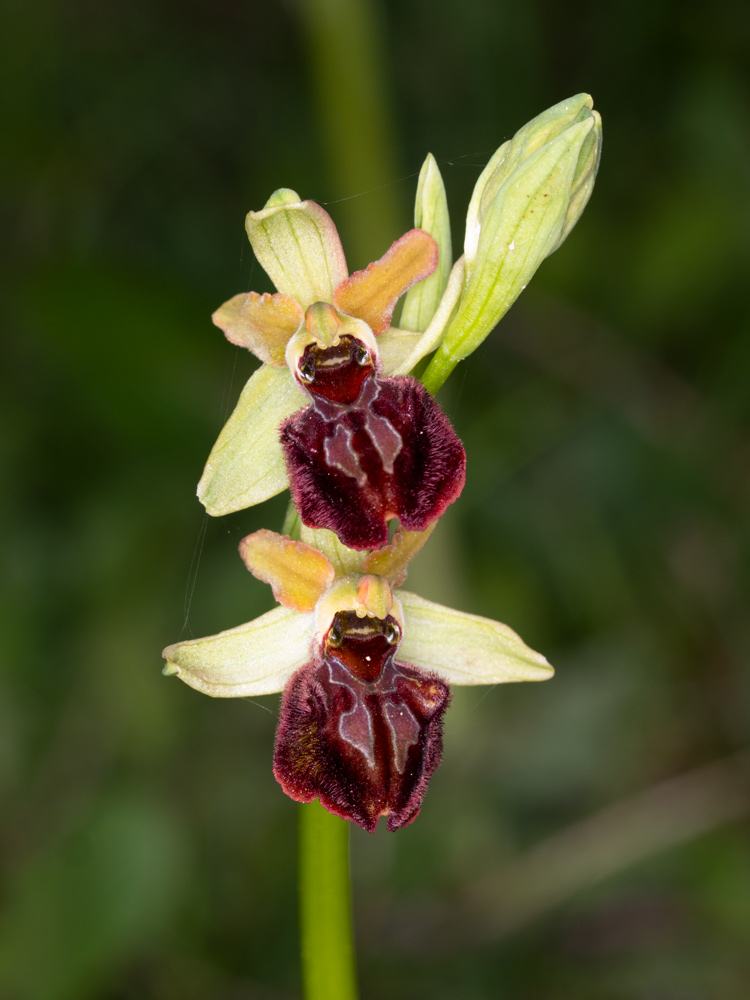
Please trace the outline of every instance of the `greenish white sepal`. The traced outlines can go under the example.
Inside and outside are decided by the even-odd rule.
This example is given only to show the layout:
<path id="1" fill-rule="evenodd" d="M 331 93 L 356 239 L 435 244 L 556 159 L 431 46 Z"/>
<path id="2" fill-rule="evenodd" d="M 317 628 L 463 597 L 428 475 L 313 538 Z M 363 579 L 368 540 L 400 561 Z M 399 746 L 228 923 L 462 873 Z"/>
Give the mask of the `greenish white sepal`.
<path id="1" fill-rule="evenodd" d="M 554 106 L 532 120 L 496 151 L 475 186 L 468 212 L 464 245 L 466 266 L 465 281 L 459 305 L 423 380 L 431 392 L 436 392 L 456 365 L 476 349 L 514 302 L 544 259 L 562 243 L 582 213 L 593 188 L 601 150 L 601 120 L 589 95 L 582 94 Z"/>
<path id="2" fill-rule="evenodd" d="M 332 302 L 333 291 L 347 276 L 347 266 L 337 231 L 328 213 L 319 205 L 310 201 L 300 201 L 297 193 L 288 189 L 279 189 L 271 197 L 264 208 L 257 212 L 250 211 L 246 218 L 246 231 L 256 257 L 278 290 L 296 300 L 304 310 L 310 305 L 319 301 Z"/>
<path id="3" fill-rule="evenodd" d="M 590 117 L 597 118 L 598 128 L 593 131 L 600 134 L 601 120 L 597 113 L 592 111 L 593 101 L 590 95 L 582 93 L 549 108 L 523 126 L 511 139 L 502 144 L 493 156 L 480 176 L 474 189 L 467 215 L 465 243 L 465 254 L 469 271 L 475 256 L 481 222 L 501 187 L 518 167 L 544 145 L 555 139 L 571 126 Z"/>
<path id="4" fill-rule="evenodd" d="M 341 543 L 335 533 L 327 529 L 314 529 L 300 523 L 299 537 L 302 541 L 323 553 L 334 568 L 337 576 L 345 576 L 350 574 L 362 572 L 363 564 L 366 557 L 366 552 L 351 549 Z"/>
<path id="5" fill-rule="evenodd" d="M 404 590 L 399 590 L 398 595 L 404 612 L 404 633 L 400 654 L 405 662 L 435 673 L 447 683 L 457 685 L 474 685 L 526 681 L 541 681 L 551 677 L 554 671 L 543 656 L 529 648 L 513 630 L 501 623 L 441 606 Z"/>
<path id="6" fill-rule="evenodd" d="M 164 650 L 163 655 L 167 661 L 164 673 L 174 675 L 193 688 L 214 697 L 247 697 L 280 692 L 296 670 L 311 660 L 311 645 L 314 633 L 314 613 L 302 613 L 283 607 L 278 607 L 251 622 L 213 636 L 174 644 Z"/>
<path id="7" fill-rule="evenodd" d="M 581 215 L 592 193 L 601 157 L 602 141 L 601 115 L 593 109 L 591 113 L 595 123 L 584 140 L 581 147 L 567 210 L 560 236 L 551 252 L 557 250 L 567 237 Z"/>
<path id="8" fill-rule="evenodd" d="M 198 488 L 198 495 L 210 516 L 221 516 L 261 502 L 283 491 L 289 485 L 279 438 L 279 427 L 286 418 L 309 402 L 307 395 L 296 383 L 288 369 L 263 365 L 249 379 L 232 414 L 220 434 L 210 454 Z"/>

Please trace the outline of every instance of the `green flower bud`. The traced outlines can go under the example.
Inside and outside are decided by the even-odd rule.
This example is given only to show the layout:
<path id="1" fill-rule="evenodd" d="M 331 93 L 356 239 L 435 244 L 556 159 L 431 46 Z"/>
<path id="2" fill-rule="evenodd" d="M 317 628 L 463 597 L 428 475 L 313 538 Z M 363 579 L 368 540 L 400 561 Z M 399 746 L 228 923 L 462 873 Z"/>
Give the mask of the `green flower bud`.
<path id="1" fill-rule="evenodd" d="M 464 287 L 456 313 L 425 376 L 424 382 L 433 393 L 441 386 L 456 364 L 475 350 L 511 306 L 545 257 L 560 246 L 582 213 L 593 188 L 601 147 L 601 120 L 589 95 L 582 94 L 556 105 L 536 117 L 497 150 L 477 182 L 468 211 L 464 249 L 466 269 Z"/>

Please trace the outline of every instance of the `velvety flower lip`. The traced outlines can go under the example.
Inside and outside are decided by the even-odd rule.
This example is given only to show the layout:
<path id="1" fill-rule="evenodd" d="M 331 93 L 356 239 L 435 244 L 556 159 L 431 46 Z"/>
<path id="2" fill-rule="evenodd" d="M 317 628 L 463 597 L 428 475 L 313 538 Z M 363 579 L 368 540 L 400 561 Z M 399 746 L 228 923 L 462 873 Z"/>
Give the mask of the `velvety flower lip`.
<path id="1" fill-rule="evenodd" d="M 395 516 L 406 530 L 423 531 L 459 496 L 465 481 L 465 452 L 448 419 L 424 387 L 412 377 L 380 378 L 376 344 L 364 323 L 353 326 L 332 307 L 319 302 L 307 309 L 305 333 L 296 344 L 296 335 L 287 347 L 287 362 L 309 394 L 311 404 L 283 422 L 280 434 L 289 476 L 292 499 L 303 523 L 309 527 L 330 529 L 351 549 L 376 549 L 388 543 L 388 520 Z M 308 333 L 315 339 L 308 344 Z"/>
<path id="2" fill-rule="evenodd" d="M 373 831 L 382 815 L 392 830 L 402 828 L 417 816 L 428 781 L 442 757 L 442 717 L 449 700 L 449 685 L 547 679 L 553 672 L 545 658 L 531 650 L 508 626 L 437 605 L 401 589 L 409 560 L 431 534 L 399 530 L 389 546 L 368 555 L 347 549 L 330 531 L 302 529 L 303 541 L 295 541 L 264 529 L 243 539 L 239 550 L 250 571 L 271 585 L 279 606 L 252 622 L 213 636 L 174 644 L 165 649 L 166 671 L 198 690 L 217 697 L 245 696 L 284 691 L 274 754 L 274 771 L 285 793 L 303 803 L 318 798 L 327 809 Z"/>
<path id="3" fill-rule="evenodd" d="M 296 193 L 285 189 L 275 192 L 263 210 L 248 214 L 246 227 L 255 255 L 278 289 L 276 294 L 241 293 L 216 310 L 213 319 L 230 341 L 251 350 L 263 363 L 246 384 L 236 407 L 211 452 L 197 491 L 209 514 L 217 516 L 257 504 L 288 487 L 288 477 L 278 432 L 284 421 L 310 401 L 285 362 L 289 345 L 310 342 L 304 327 L 310 306 L 325 303 L 349 324 L 357 327 L 359 339 L 378 335 L 372 354 L 378 359 L 380 377 L 407 374 L 422 357 L 434 350 L 457 304 L 464 280 L 463 261 L 455 264 L 429 324 L 422 330 L 401 330 L 390 326 L 393 309 L 399 297 L 433 272 L 439 259 L 436 242 L 423 230 L 413 229 L 396 241 L 382 257 L 363 270 L 347 276 L 346 263 L 335 226 L 323 208 L 311 201 L 301 201 Z"/>
<path id="4" fill-rule="evenodd" d="M 442 720 L 450 695 L 446 683 L 397 659 L 398 631 L 393 618 L 359 617 L 356 612 L 337 612 L 320 650 L 307 665 L 295 673 L 283 693 L 274 753 L 274 774 L 287 795 L 299 802 L 310 802 L 317 798 L 330 811 L 374 833 L 381 815 L 387 817 L 388 830 L 394 831 L 410 824 L 418 815 L 427 785 L 442 756 Z"/>

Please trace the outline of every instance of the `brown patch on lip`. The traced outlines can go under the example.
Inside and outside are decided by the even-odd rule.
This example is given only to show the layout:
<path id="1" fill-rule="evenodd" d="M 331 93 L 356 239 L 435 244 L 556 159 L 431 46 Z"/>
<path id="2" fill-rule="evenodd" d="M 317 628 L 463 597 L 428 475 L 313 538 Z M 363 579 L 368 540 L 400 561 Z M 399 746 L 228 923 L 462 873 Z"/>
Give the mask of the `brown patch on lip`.
<path id="1" fill-rule="evenodd" d="M 366 378 L 372 375 L 375 369 L 374 360 L 365 346 L 357 339 L 349 335 L 344 335 L 340 339 L 339 343 L 331 347 L 322 347 L 315 343 L 308 345 L 299 361 L 297 371 L 298 378 L 303 387 L 315 397 L 320 397 L 337 404 L 353 404 L 359 396 Z"/>

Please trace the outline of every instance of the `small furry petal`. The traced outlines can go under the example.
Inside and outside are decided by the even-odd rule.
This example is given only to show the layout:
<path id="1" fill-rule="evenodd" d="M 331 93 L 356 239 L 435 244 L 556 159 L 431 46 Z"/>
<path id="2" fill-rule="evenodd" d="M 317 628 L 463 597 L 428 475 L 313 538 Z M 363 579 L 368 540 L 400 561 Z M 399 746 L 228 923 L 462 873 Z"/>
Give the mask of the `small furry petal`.
<path id="1" fill-rule="evenodd" d="M 347 547 L 359 550 L 380 548 L 388 543 L 388 520 L 397 516 L 405 530 L 422 532 L 459 496 L 465 479 L 465 455 L 463 446 L 436 401 L 419 382 L 409 377 L 386 379 L 369 377 L 355 403 L 344 408 L 316 398 L 311 406 L 288 419 L 282 427 L 281 438 L 288 470 L 292 498 L 303 522 L 310 527 L 333 530 Z"/>
<path id="2" fill-rule="evenodd" d="M 442 717 L 449 700 L 449 689 L 439 678 L 394 659 L 400 631 L 393 619 L 360 618 L 354 611 L 337 615 L 321 653 L 294 675 L 282 698 L 274 756 L 274 774 L 288 796 L 303 803 L 319 798 L 326 809 L 373 832 L 381 816 L 386 816 L 389 831 L 406 826 L 417 817 L 429 779 L 440 762 L 442 750 Z"/>
<path id="3" fill-rule="evenodd" d="M 275 599 L 281 604 L 298 612 L 312 612 L 318 600 L 334 581 L 335 569 L 324 554 L 308 545 L 264 528 L 242 539 L 239 547 L 240 555 L 248 569 L 259 579 L 271 585 Z"/>

